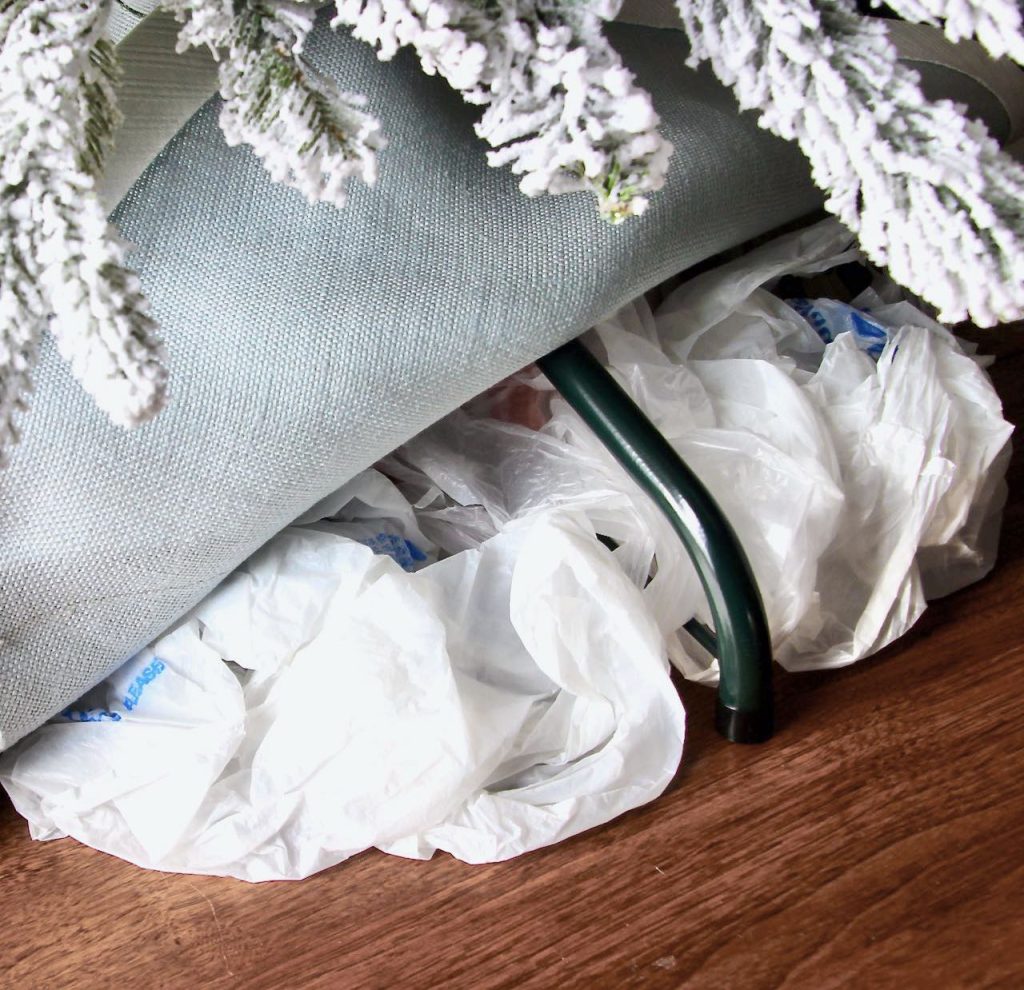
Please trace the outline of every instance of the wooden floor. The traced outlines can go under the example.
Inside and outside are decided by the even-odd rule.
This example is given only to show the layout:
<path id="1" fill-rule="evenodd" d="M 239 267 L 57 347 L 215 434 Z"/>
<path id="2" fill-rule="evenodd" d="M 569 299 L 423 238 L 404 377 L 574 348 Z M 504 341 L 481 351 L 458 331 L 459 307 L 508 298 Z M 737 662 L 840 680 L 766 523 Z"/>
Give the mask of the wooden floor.
<path id="1" fill-rule="evenodd" d="M 748 988 L 1024 988 L 1024 505 L 1024 457 L 1013 464 L 1001 564 L 988 581 L 933 606 L 906 640 L 872 661 L 835 673 L 778 677 L 781 725 L 777 738 L 759 748 L 728 745 L 711 732 L 711 693 L 685 685 L 689 726 L 683 765 L 671 790 L 657 802 L 601 829 L 508 864 L 471 868 L 443 856 L 424 864 L 369 853 L 305 882 L 249 886 L 237 881 L 150 874 L 69 841 L 35 844 L 5 798 L 0 807 L 0 983 L 5 987 L 267 987 L 685 987 L 733 990 Z M 1004 332 L 995 377 L 1013 418 L 1024 418 L 1024 328 Z"/>

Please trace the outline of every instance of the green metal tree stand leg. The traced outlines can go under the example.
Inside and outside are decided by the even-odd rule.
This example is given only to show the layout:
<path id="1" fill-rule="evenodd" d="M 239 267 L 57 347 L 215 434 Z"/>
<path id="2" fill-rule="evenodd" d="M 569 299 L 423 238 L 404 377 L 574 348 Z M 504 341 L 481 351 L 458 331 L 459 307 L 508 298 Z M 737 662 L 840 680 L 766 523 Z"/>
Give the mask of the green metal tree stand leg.
<path id="1" fill-rule="evenodd" d="M 631 476 L 653 498 L 682 541 L 697 570 L 712 613 L 715 631 L 694 620 L 685 628 L 719 660 L 721 674 L 716 711 L 716 727 L 730 741 L 752 743 L 768 740 L 773 732 L 772 655 L 770 637 L 760 594 L 745 554 L 733 530 L 712 496 L 662 435 L 585 346 L 576 339 L 538 361 L 541 370 Z"/>

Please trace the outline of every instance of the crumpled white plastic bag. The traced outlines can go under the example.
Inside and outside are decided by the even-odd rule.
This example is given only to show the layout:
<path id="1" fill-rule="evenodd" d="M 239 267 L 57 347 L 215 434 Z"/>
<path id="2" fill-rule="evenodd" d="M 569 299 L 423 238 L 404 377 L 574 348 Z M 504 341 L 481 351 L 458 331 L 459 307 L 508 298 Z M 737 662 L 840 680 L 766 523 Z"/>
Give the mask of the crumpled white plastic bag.
<path id="1" fill-rule="evenodd" d="M 663 638 L 632 585 L 579 513 L 550 511 L 510 525 L 479 546 L 408 574 L 391 558 L 331 530 L 360 529 L 367 521 L 401 517 L 401 498 L 387 479 L 372 470 L 357 478 L 317 512 L 347 507 L 349 519 L 290 527 L 254 556 L 189 618 L 67 711 L 0 757 L 0 778 L 37 839 L 66 835 L 149 868 L 260 880 L 304 877 L 370 847 L 421 859 L 441 848 L 468 862 L 501 860 L 593 827 L 657 796 L 669 784 L 680 759 L 684 726 L 682 705 L 669 677 Z"/>
<path id="2" fill-rule="evenodd" d="M 861 257 L 840 224 L 827 220 L 690 280 L 669 296 L 654 315 L 641 299 L 595 329 L 590 341 L 622 384 L 715 496 L 743 544 L 762 592 L 777 660 L 792 670 L 842 666 L 874 653 L 908 630 L 925 608 L 927 596 L 946 594 L 984 576 L 994 564 L 1011 428 L 975 350 L 902 299 L 896 285 L 880 277 L 848 306 L 830 307 L 854 318 L 816 329 L 795 308 L 764 287 L 783 275 L 820 273 Z M 693 616 L 710 621 L 703 595 L 681 545 L 654 507 L 562 400 L 545 393 L 544 380 L 524 374 L 413 440 L 387 462 L 388 471 L 467 504 L 479 504 L 495 524 L 560 504 L 584 510 L 597 530 L 620 544 L 615 552 L 670 640 L 672 661 L 687 677 L 716 683 L 718 664 L 678 629 Z M 601 519 L 602 506 L 617 506 L 615 527 Z M 523 426 L 498 420 L 510 411 Z"/>
<path id="3" fill-rule="evenodd" d="M 724 485 L 728 467 L 708 465 L 702 475 L 723 504 L 746 548 L 766 602 L 777 660 L 792 670 L 840 666 L 872 654 L 907 631 L 925 609 L 926 597 L 949 593 L 985 575 L 994 564 L 1011 427 L 1002 417 L 1001 403 L 974 350 L 906 301 L 891 281 L 879 277 L 846 308 L 861 311 L 848 332 L 835 333 L 836 326 L 812 328 L 798 311 L 762 287 L 782 274 L 813 274 L 858 257 L 849 250 L 849 236 L 837 222 L 827 221 L 769 244 L 744 259 L 694 279 L 672 294 L 659 310 L 655 326 L 666 353 L 689 362 L 712 397 L 719 429 L 737 426 L 759 435 L 778 452 L 757 457 L 753 471 L 765 484 Z M 833 478 L 840 501 L 824 498 L 828 484 L 815 480 L 821 514 L 796 513 L 787 524 L 784 513 L 791 494 L 772 484 L 765 465 L 803 453 Z M 755 533 L 768 519 L 773 533 L 760 541 Z M 785 373 L 790 385 L 768 383 L 776 370 Z M 806 404 L 782 401 L 795 387 Z M 765 495 L 763 503 L 746 498 L 751 490 Z M 740 371 L 742 365 L 758 365 L 758 373 Z"/>
<path id="4" fill-rule="evenodd" d="M 0 779 L 39 839 L 67 834 L 148 867 L 258 879 L 307 876 L 370 846 L 417 858 L 441 848 L 472 863 L 507 858 L 589 828 L 657 796 L 671 779 L 680 757 L 684 717 L 663 654 L 689 677 L 714 683 L 718 665 L 679 629 L 692 616 L 710 620 L 693 567 L 661 514 L 539 375 L 525 372 L 441 421 L 382 462 L 316 506 L 233 574 L 185 621 L 71 709 L 0 757 Z M 785 302 L 764 287 L 784 274 L 823 272 L 858 257 L 842 227 L 829 220 L 683 284 L 654 314 L 641 299 L 595 330 L 591 344 L 718 500 L 746 549 L 763 595 L 777 659 L 791 669 L 840 666 L 874 652 L 910 628 L 930 595 L 948 593 L 985 574 L 994 562 L 1010 426 L 974 353 L 879 279 L 849 305 L 813 299 Z"/>

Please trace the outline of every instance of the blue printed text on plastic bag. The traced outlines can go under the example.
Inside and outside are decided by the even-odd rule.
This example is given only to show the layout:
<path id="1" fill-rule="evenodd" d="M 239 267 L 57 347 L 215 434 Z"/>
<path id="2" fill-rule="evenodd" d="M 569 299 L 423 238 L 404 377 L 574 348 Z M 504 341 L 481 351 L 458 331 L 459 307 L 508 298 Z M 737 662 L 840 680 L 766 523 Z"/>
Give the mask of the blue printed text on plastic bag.
<path id="1" fill-rule="evenodd" d="M 859 348 L 876 360 L 880 357 L 889 339 L 889 331 L 864 312 L 844 303 L 828 299 L 816 299 L 794 298 L 786 301 L 807 320 L 825 343 L 829 343 L 843 333 L 852 332 Z"/>
<path id="2" fill-rule="evenodd" d="M 144 668 L 142 672 L 134 679 L 123 702 L 126 710 L 131 711 L 137 706 L 146 686 L 159 676 L 166 668 L 165 662 L 157 658 Z"/>
<path id="3" fill-rule="evenodd" d="M 359 541 L 375 553 L 389 556 L 397 562 L 406 572 L 413 572 L 417 563 L 427 560 L 425 553 L 411 541 L 395 534 L 387 533 L 380 533 L 372 537 L 369 537 Z"/>
<path id="4" fill-rule="evenodd" d="M 133 680 L 122 702 L 127 713 L 137 707 L 146 687 L 150 683 L 166 670 L 166 663 L 159 658 L 154 658 Z M 82 722 L 121 721 L 122 715 L 115 711 L 103 708 L 78 708 L 70 707 L 59 713 L 62 719 L 73 722 Z"/>
<path id="5" fill-rule="evenodd" d="M 83 722 L 120 721 L 122 717 L 119 713 L 110 711 L 106 709 L 77 709 L 69 707 L 60 713 L 60 717 L 70 722 Z"/>

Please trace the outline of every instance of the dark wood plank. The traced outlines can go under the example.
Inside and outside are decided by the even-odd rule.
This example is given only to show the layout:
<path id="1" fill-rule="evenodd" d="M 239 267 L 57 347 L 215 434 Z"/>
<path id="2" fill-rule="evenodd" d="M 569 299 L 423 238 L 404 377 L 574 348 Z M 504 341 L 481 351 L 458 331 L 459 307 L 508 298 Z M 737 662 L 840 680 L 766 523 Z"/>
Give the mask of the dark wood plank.
<path id="1" fill-rule="evenodd" d="M 1024 464 L 1019 452 L 1013 461 L 1000 567 L 987 581 L 932 606 L 912 633 L 878 658 L 838 672 L 779 677 L 781 726 L 776 738 L 762 747 L 742 748 L 721 742 L 711 730 L 711 692 L 685 684 L 689 728 L 684 765 L 664 798 L 601 829 L 511 863 L 472 868 L 443 857 L 421 864 L 368 853 L 308 881 L 251 886 L 230 880 L 150 874 L 69 841 L 35 844 L 6 800 L 0 808 L 0 984 L 15 988 L 104 985 L 132 987 L 626 987 L 763 988 L 1024 987 L 1024 609 Z M 1015 420 L 1024 414 L 1024 335 L 1019 328 L 983 338 L 1002 354 L 993 374 Z"/>

